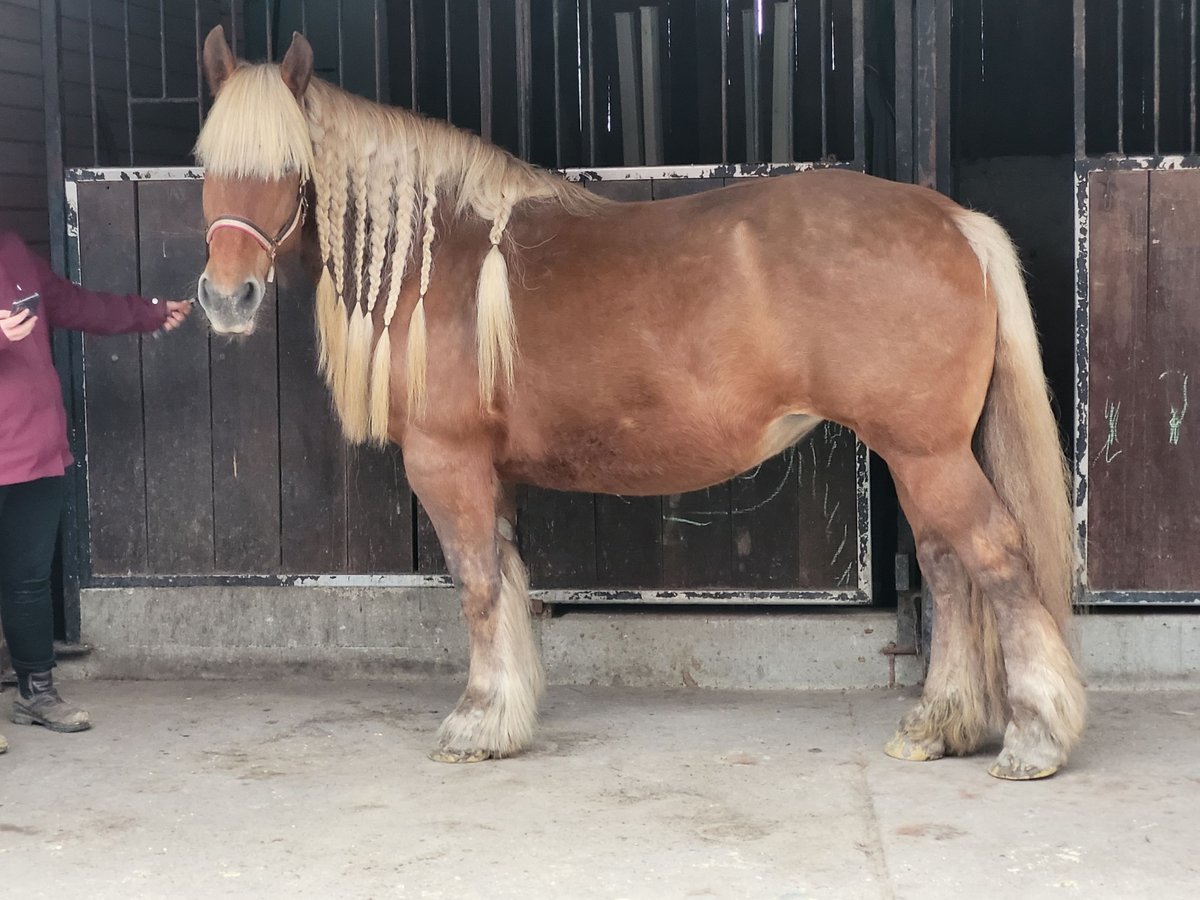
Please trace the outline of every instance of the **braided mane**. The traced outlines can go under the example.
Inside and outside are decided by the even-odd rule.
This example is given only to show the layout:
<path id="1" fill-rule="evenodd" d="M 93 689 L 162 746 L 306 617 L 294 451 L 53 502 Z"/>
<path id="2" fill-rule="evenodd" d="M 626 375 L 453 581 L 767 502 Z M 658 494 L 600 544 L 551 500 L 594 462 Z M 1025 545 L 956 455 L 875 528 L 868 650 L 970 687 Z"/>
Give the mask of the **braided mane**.
<path id="1" fill-rule="evenodd" d="M 474 135 L 443 122 L 369 101 L 314 77 L 298 104 L 274 64 L 240 65 L 220 90 L 196 144 L 197 159 L 210 172 L 227 177 L 271 179 L 295 172 L 315 186 L 314 210 L 323 266 L 316 293 L 316 313 L 320 345 L 320 365 L 349 440 L 386 442 L 390 409 L 392 327 L 401 290 L 407 278 L 416 278 L 420 292 L 405 333 L 408 416 L 419 417 L 425 408 L 427 355 L 424 300 L 433 274 L 436 208 L 449 208 L 453 220 L 474 216 L 490 224 L 490 249 L 484 258 L 475 298 L 477 353 L 481 405 L 491 408 L 498 390 L 512 390 L 517 347 L 506 256 L 516 251 L 503 240 L 513 208 L 526 201 L 551 201 L 580 216 L 593 212 L 605 202 L 548 171 L 531 166 Z"/>

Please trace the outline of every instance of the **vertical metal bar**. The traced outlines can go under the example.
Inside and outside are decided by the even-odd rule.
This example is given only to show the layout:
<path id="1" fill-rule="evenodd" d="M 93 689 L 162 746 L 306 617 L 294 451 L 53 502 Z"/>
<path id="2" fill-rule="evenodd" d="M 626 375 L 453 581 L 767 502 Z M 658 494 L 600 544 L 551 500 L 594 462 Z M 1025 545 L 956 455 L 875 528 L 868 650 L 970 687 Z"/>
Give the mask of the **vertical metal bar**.
<path id="1" fill-rule="evenodd" d="M 855 160 L 865 171 L 867 164 L 865 142 L 865 63 L 864 36 L 864 19 L 863 0 L 852 0 L 852 42 L 853 56 L 852 79 L 853 109 L 853 151 Z"/>
<path id="2" fill-rule="evenodd" d="M 51 263 L 55 273 L 65 274 L 65 239 L 66 233 L 64 183 L 64 155 L 60 0 L 41 0 L 42 86 L 44 113 L 44 144 L 46 169 Z"/>
<path id="3" fill-rule="evenodd" d="M 563 166 L 562 104 L 561 95 L 561 79 L 560 0 L 552 0 L 552 21 L 554 62 L 553 67 L 555 152 L 555 167 L 561 169 Z"/>
<path id="4" fill-rule="evenodd" d="M 300 5 L 301 32 L 307 34 L 307 0 L 301 0 Z"/>
<path id="5" fill-rule="evenodd" d="M 637 44 L 633 12 L 620 12 L 614 14 L 618 64 L 619 102 L 623 155 L 622 163 L 626 166 L 643 165 L 642 144 L 641 106 L 639 99 Z"/>
<path id="6" fill-rule="evenodd" d="M 1074 0 L 1074 118 L 1075 158 L 1080 161 L 1086 157 L 1086 31 L 1085 22 L 1086 0 Z"/>
<path id="7" fill-rule="evenodd" d="M 1117 0 L 1117 124 L 1117 151 L 1119 155 L 1124 155 L 1124 46 L 1124 0 Z"/>
<path id="8" fill-rule="evenodd" d="M 266 57 L 269 62 L 274 59 L 274 52 L 271 7 L 271 0 L 264 0 L 263 6 L 264 10 L 264 25 Z"/>
<path id="9" fill-rule="evenodd" d="M 61 25 L 59 0 L 42 0 L 40 7 L 40 33 L 42 53 L 42 89 L 49 226 L 48 237 L 52 269 L 60 275 L 66 273 L 66 203 L 64 178 Z M 62 523 L 62 584 L 64 607 L 64 629 L 67 641 L 78 642 L 80 633 L 78 532 L 79 510 L 76 500 L 78 469 L 74 467 L 68 471 L 68 483 L 74 488 L 68 491 Z M 72 383 L 69 348 L 70 334 L 57 330 L 53 336 L 54 362 L 65 387 Z M 72 401 L 73 391 L 64 391 L 67 409 L 73 424 L 78 416 Z"/>
<path id="10" fill-rule="evenodd" d="M 953 169 L 951 164 L 952 148 L 951 138 L 952 58 L 951 42 L 952 38 L 952 4 L 940 0 L 934 4 L 936 51 L 936 86 L 932 108 L 937 120 L 934 146 L 936 173 L 935 186 L 939 192 L 949 195 L 953 192 Z"/>
<path id="11" fill-rule="evenodd" d="M 588 147 L 588 157 L 589 165 L 596 165 L 595 94 L 594 44 L 593 7 L 592 0 L 586 0 L 587 20 L 587 122 L 586 130 Z"/>
<path id="12" fill-rule="evenodd" d="M 912 0 L 896 0 L 894 8 L 895 50 L 895 108 L 896 130 L 896 180 L 910 183 L 914 178 L 913 167 L 913 15 Z"/>
<path id="13" fill-rule="evenodd" d="M 382 67 L 382 45 L 380 0 L 373 0 L 373 42 L 375 90 L 375 102 L 382 102 L 383 96 Z"/>
<path id="14" fill-rule="evenodd" d="M 167 98 L 167 93 L 166 42 L 165 33 L 165 0 L 159 0 L 160 34 L 160 79 L 161 83 L 160 98 Z"/>
<path id="15" fill-rule="evenodd" d="M 410 71 L 410 110 L 418 111 L 418 57 L 415 4 L 417 0 L 409 0 L 409 25 L 410 57 L 409 61 Z"/>
<path id="16" fill-rule="evenodd" d="M 721 160 L 723 164 L 728 162 L 728 149 L 729 145 L 728 126 L 728 57 L 729 23 L 729 5 L 728 0 L 722 0 L 721 9 L 721 35 L 720 42 L 721 64 Z"/>
<path id="17" fill-rule="evenodd" d="M 134 147 L 133 100 L 131 79 L 130 20 L 129 0 L 124 0 L 123 4 L 124 12 L 124 45 L 126 89 L 127 122 L 129 166 L 134 166 Z"/>
<path id="18" fill-rule="evenodd" d="M 659 8 L 642 5 L 640 9 L 641 31 L 640 41 L 641 59 L 642 114 L 644 164 L 658 166 L 664 162 L 661 81 Z"/>
<path id="19" fill-rule="evenodd" d="M 828 17 L 827 0 L 820 0 L 819 7 L 820 47 L 820 76 L 819 80 L 821 123 L 821 156 L 823 160 L 828 154 L 828 114 L 827 75 L 828 56 L 827 47 L 828 31 L 827 27 Z"/>
<path id="20" fill-rule="evenodd" d="M 230 6 L 230 16 L 231 32 L 230 36 L 231 50 L 235 57 L 239 57 L 239 48 L 240 42 L 239 38 L 238 17 L 239 3 L 232 3 Z M 125 0 L 127 6 L 129 0 Z"/>
<path id="21" fill-rule="evenodd" d="M 1190 39 L 1189 46 L 1190 71 L 1189 84 L 1189 121 L 1190 125 L 1189 138 L 1190 153 L 1194 155 L 1196 151 L 1197 100 L 1196 27 L 1197 0 L 1191 0 L 1190 7 L 1189 32 Z"/>
<path id="22" fill-rule="evenodd" d="M 742 33 L 745 115 L 745 143 L 746 161 L 750 163 L 761 162 L 760 137 L 759 69 L 760 57 L 759 53 L 760 43 L 755 25 L 756 19 L 756 10 L 751 8 L 742 11 Z"/>
<path id="23" fill-rule="evenodd" d="M 480 86 L 481 135 L 486 141 L 491 141 L 493 128 L 492 75 L 493 71 L 492 56 L 491 0 L 478 0 L 478 20 L 480 68 L 479 72 Z"/>
<path id="24" fill-rule="evenodd" d="M 444 16 L 445 81 L 446 121 L 453 121 L 452 110 L 452 69 L 451 46 L 451 0 L 444 0 L 443 10 Z"/>
<path id="25" fill-rule="evenodd" d="M 203 56 L 201 33 L 200 0 L 194 0 L 193 6 L 194 12 L 195 69 L 196 81 L 196 94 L 197 116 L 198 130 L 203 124 L 203 103 L 204 85 L 202 56 Z"/>
<path id="26" fill-rule="evenodd" d="M 516 0 L 516 58 L 518 143 L 519 155 L 522 159 L 529 160 L 531 151 L 531 104 L 532 66 L 531 0 Z"/>
<path id="27" fill-rule="evenodd" d="M 336 30 L 338 59 L 337 63 L 338 81 L 339 87 L 344 87 L 344 43 L 343 20 L 343 0 L 337 0 L 336 10 L 337 14 L 336 25 Z"/>
<path id="28" fill-rule="evenodd" d="M 1161 54 L 1160 50 L 1161 38 L 1161 0 L 1153 0 L 1153 67 L 1153 146 L 1155 155 L 1160 154 L 1160 100 L 1161 78 Z"/>
<path id="29" fill-rule="evenodd" d="M 88 28 L 88 55 L 91 125 L 91 133 L 93 153 L 93 165 L 100 166 L 98 123 L 98 99 L 95 64 L 95 45 L 94 0 L 88 0 L 87 14 Z M 45 53 L 42 60 L 45 61 Z"/>
<path id="30" fill-rule="evenodd" d="M 935 18 L 932 11 L 933 0 L 915 0 L 914 20 L 914 183 L 933 188 L 936 170 L 935 138 L 937 122 L 933 109 L 933 96 L 936 90 L 936 61 Z"/>
<path id="31" fill-rule="evenodd" d="M 794 154 L 793 147 L 794 61 L 794 0 L 783 0 L 773 4 L 773 25 L 772 80 L 771 149 L 770 162 L 792 162 Z"/>

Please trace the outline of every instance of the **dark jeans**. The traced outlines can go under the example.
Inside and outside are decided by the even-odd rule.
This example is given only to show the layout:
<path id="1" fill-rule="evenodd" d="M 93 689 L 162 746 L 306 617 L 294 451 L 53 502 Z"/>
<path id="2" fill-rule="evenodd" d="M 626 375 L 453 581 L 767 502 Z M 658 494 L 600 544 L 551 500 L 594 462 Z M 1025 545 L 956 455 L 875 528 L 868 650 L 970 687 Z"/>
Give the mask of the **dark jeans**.
<path id="1" fill-rule="evenodd" d="M 0 485 L 0 618 L 14 667 L 18 673 L 43 672 L 54 666 L 53 638 L 54 626 L 50 576 L 65 489 L 65 477 L 59 476 L 11 485 Z"/>

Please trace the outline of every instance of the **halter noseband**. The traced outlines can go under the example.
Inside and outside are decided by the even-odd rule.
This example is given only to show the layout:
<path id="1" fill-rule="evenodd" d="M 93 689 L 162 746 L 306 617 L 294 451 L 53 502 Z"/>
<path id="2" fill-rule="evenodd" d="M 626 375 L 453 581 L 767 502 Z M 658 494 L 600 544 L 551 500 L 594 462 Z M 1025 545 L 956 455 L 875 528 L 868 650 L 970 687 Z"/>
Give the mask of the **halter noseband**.
<path id="1" fill-rule="evenodd" d="M 275 272 L 275 261 L 279 248 L 304 222 L 307 208 L 307 198 L 302 184 L 299 191 L 296 211 L 287 225 L 273 238 L 269 237 L 261 228 L 247 219 L 235 216 L 222 216 L 213 220 L 209 226 L 206 235 L 206 243 L 210 246 L 216 232 L 223 228 L 235 229 L 247 234 L 257 242 L 270 258 L 270 266 L 266 281 L 271 284 L 274 280 Z"/>

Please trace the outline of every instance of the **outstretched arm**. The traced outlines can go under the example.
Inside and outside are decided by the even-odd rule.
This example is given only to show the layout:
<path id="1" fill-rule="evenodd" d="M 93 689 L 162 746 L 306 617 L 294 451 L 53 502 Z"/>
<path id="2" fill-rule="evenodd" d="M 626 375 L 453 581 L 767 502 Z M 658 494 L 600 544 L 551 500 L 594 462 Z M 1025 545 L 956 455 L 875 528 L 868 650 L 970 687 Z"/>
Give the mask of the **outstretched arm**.
<path id="1" fill-rule="evenodd" d="M 26 249 L 41 286 L 43 310 L 51 326 L 105 335 L 155 331 L 161 328 L 170 330 L 180 325 L 190 311 L 190 303 L 183 301 L 163 301 L 132 295 L 123 295 L 87 290 L 54 273 L 42 259 Z"/>

